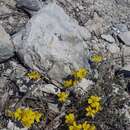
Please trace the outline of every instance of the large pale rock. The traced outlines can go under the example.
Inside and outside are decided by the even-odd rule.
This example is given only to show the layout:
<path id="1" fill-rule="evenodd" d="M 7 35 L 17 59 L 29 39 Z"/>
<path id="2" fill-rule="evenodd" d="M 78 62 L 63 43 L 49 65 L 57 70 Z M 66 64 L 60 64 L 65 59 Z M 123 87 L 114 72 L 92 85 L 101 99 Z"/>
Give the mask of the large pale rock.
<path id="1" fill-rule="evenodd" d="M 55 4 L 56 3 L 53 3 L 49 4 L 39 11 L 37 15 L 33 16 L 31 20 L 28 23 L 25 29 L 23 30 L 15 36 L 14 37 L 14 43 L 17 49 L 17 52 L 20 57 L 24 63 L 34 69 L 44 70 L 48 71 L 49 76 L 54 79 L 59 80 L 60 80 L 71 72 L 71 69 L 79 69 L 79 67 L 85 67 L 85 66 L 87 59 L 87 50 L 88 52 L 87 46 L 84 41 L 88 39 L 92 36 L 91 35 L 87 30 L 77 24 L 77 22 L 72 19 L 67 15 L 65 13 L 62 8 Z"/>
<path id="2" fill-rule="evenodd" d="M 4 28 L 0 25 L 0 63 L 8 59 L 14 55 L 14 50 L 13 45 L 10 39 L 10 36 L 5 32 Z"/>

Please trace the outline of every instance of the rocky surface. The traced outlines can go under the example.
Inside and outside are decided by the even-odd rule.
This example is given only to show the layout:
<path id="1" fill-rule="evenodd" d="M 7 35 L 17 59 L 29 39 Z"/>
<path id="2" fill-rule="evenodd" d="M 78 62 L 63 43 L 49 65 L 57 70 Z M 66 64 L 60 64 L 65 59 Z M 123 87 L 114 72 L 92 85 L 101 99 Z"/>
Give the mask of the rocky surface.
<path id="1" fill-rule="evenodd" d="M 14 43 L 17 50 L 18 55 L 19 55 L 25 64 L 34 69 L 48 71 L 48 75 L 53 79 L 60 81 L 62 80 L 62 78 L 71 73 L 71 69 L 77 69 L 81 67 L 84 67 L 87 61 L 87 50 L 88 52 L 87 46 L 83 40 L 87 40 L 91 38 L 91 34 L 88 30 L 84 28 L 79 26 L 76 21 L 68 17 L 63 10 L 63 9 L 55 4 L 49 4 L 46 6 L 35 15 L 27 24 L 24 33 L 23 31 L 14 37 Z"/>
<path id="2" fill-rule="evenodd" d="M 129 39 L 130 35 L 130 31 L 125 32 L 121 33 L 118 35 L 120 39 L 125 45 L 130 46 L 130 37 Z"/>
<path id="3" fill-rule="evenodd" d="M 64 111 L 72 112 L 78 111 L 72 106 L 81 101 L 80 98 L 84 100 L 91 95 L 99 95 L 102 99 L 103 109 L 101 113 L 94 118 L 95 122 L 99 120 L 100 124 L 97 123 L 97 129 L 104 130 L 124 130 L 129 129 L 130 119 L 130 104 L 129 102 L 130 98 L 129 94 L 130 72 L 130 6 L 130 0 L 51 0 L 0 0 L 0 85 L 0 129 L 11 130 L 14 128 L 16 130 L 26 130 L 26 128 L 22 128 L 21 124 L 13 120 L 8 119 L 8 117 L 5 112 L 7 108 L 29 106 L 35 109 L 41 110 L 49 120 L 40 122 L 42 125 L 38 127 L 35 123 L 31 129 L 32 130 L 41 130 L 45 128 L 45 130 L 57 130 L 64 129 L 58 127 L 61 123 L 61 119 L 56 122 L 55 119 L 62 118 L 62 113 L 64 116 Z M 74 71 L 82 67 L 88 69 L 89 73 L 87 77 L 76 83 L 75 88 L 70 88 L 66 90 L 63 86 L 64 79 Z M 64 104 L 57 102 L 57 93 L 64 91 L 71 94 L 68 101 Z M 41 79 L 37 81 L 30 80 L 27 76 L 27 73 L 33 70 L 39 71 L 41 75 Z M 103 56 L 103 62 L 94 64 L 91 60 L 91 57 L 94 54 L 99 54 Z M 2 125 L 5 119 L 6 120 L 5 125 Z M 80 103 L 75 107 L 79 107 Z"/>
<path id="4" fill-rule="evenodd" d="M 14 49 L 13 42 L 11 40 L 10 36 L 5 32 L 4 28 L 0 25 L 0 62 L 3 62 L 14 56 Z"/>
<path id="5" fill-rule="evenodd" d="M 21 29 L 21 27 L 23 27 L 28 20 L 28 15 L 23 12 L 23 11 L 18 9 L 17 7 L 16 9 L 16 1 L 14 0 L 0 0 L 0 22 L 4 28 L 8 33 L 12 35 Z"/>

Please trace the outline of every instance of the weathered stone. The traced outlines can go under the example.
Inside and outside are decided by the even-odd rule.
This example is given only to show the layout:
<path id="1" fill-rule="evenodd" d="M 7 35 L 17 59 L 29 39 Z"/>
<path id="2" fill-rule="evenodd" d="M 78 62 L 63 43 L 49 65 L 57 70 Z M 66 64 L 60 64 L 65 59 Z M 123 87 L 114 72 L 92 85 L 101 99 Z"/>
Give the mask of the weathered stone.
<path id="1" fill-rule="evenodd" d="M 65 13 L 62 8 L 53 3 L 46 5 L 42 10 L 39 11 L 37 15 L 33 16 L 32 18 L 27 25 L 25 29 L 14 37 L 14 42 L 17 49 L 17 52 L 20 57 L 25 64 L 34 69 L 43 70 L 47 71 L 48 69 L 48 75 L 52 78 L 61 81 L 61 79 L 69 74 L 70 74 L 72 68 L 74 69 L 78 69 L 81 67 L 85 67 L 85 66 L 87 59 L 87 46 L 84 41 L 88 39 L 92 36 L 91 35 L 88 30 L 84 28 L 79 26 L 76 21 L 72 19 L 67 15 Z"/>
<path id="2" fill-rule="evenodd" d="M 60 92 L 59 88 L 58 88 L 55 86 L 51 84 L 48 84 L 44 86 L 40 86 L 39 89 L 40 91 L 45 92 L 52 94 L 56 94 Z"/>
<path id="3" fill-rule="evenodd" d="M 38 11 L 40 9 L 41 5 L 40 1 L 38 0 L 16 0 L 17 2 L 17 6 L 20 7 L 34 11 Z"/>
<path id="4" fill-rule="evenodd" d="M 6 102 L 9 95 L 8 92 L 4 91 L 6 90 L 8 80 L 6 78 L 2 77 L 0 79 L 0 115 L 1 113 L 4 109 L 4 106 Z"/>
<path id="5" fill-rule="evenodd" d="M 110 35 L 108 35 L 102 34 L 101 37 L 103 39 L 107 41 L 107 42 L 114 43 L 115 41 L 115 39 Z"/>
<path id="6" fill-rule="evenodd" d="M 127 25 L 125 24 L 118 24 L 114 26 L 117 32 L 127 32 L 128 30 Z"/>
<path id="7" fill-rule="evenodd" d="M 89 19 L 87 23 L 85 25 L 87 29 L 91 32 L 93 32 L 98 36 L 102 34 L 103 32 L 103 22 L 104 22 L 102 17 L 100 17 L 95 11 L 93 18 L 94 19 Z"/>
<path id="8" fill-rule="evenodd" d="M 128 32 L 123 32 L 118 35 L 118 36 L 123 43 L 128 46 L 130 46 L 130 31 L 126 31 Z"/>
<path id="9" fill-rule="evenodd" d="M 13 45 L 10 39 L 10 36 L 5 32 L 4 28 L 0 25 L 0 62 L 2 62 L 10 58 L 14 55 L 14 50 Z"/>
<path id="10" fill-rule="evenodd" d="M 118 44 L 113 43 L 115 44 L 111 44 L 107 45 L 107 48 L 109 51 L 110 52 L 113 54 L 119 54 L 120 52 L 120 48 L 116 45 Z"/>
<path id="11" fill-rule="evenodd" d="M 4 5 L 3 5 L 1 6 L 0 7 L 0 15 L 8 14 L 11 13 L 11 10 Z"/>
<path id="12" fill-rule="evenodd" d="M 81 95 L 85 93 L 90 89 L 91 89 L 91 86 L 95 83 L 93 81 L 85 79 L 82 79 L 82 81 L 78 83 L 76 87 L 74 89 L 76 93 L 80 93 Z"/>

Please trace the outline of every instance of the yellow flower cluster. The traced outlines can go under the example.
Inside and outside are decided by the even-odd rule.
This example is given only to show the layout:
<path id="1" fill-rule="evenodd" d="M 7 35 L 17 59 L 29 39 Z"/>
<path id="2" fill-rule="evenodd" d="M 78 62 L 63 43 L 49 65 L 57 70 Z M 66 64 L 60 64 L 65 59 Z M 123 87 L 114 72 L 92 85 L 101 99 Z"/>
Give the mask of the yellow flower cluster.
<path id="1" fill-rule="evenodd" d="M 26 75 L 29 79 L 33 80 L 37 80 L 41 78 L 42 75 L 38 72 L 36 71 L 33 71 L 26 73 Z"/>
<path id="2" fill-rule="evenodd" d="M 87 73 L 88 75 L 88 70 L 84 69 L 86 68 L 81 68 L 77 71 L 74 71 L 72 75 L 73 75 L 75 79 L 80 80 L 81 80 L 86 77 Z"/>
<path id="3" fill-rule="evenodd" d="M 82 124 L 82 126 L 83 130 L 96 130 L 96 126 L 94 125 L 92 125 L 86 121 Z"/>
<path id="4" fill-rule="evenodd" d="M 72 125 L 75 121 L 75 118 L 73 113 L 69 113 L 69 114 L 65 116 L 65 123 L 70 124 L 68 125 Z"/>
<path id="5" fill-rule="evenodd" d="M 81 124 L 77 124 L 73 113 L 71 113 L 65 116 L 65 123 L 67 123 L 69 127 L 69 130 L 81 130 L 82 129 L 82 125 Z"/>
<path id="6" fill-rule="evenodd" d="M 73 125 L 71 125 L 69 126 L 69 130 L 81 130 L 82 129 L 82 125 L 80 124 L 76 124 L 76 122 L 74 122 Z"/>
<path id="7" fill-rule="evenodd" d="M 58 98 L 59 101 L 63 103 L 64 102 L 68 99 L 69 94 L 64 92 L 61 92 L 57 94 Z"/>
<path id="8" fill-rule="evenodd" d="M 64 83 L 64 87 L 71 87 L 75 85 L 76 85 L 76 83 L 83 79 L 84 78 L 85 78 L 88 73 L 88 70 L 84 68 L 80 68 L 79 70 L 73 72 L 71 76 L 73 77 L 73 79 L 65 80 Z"/>
<path id="9" fill-rule="evenodd" d="M 103 61 L 103 56 L 98 54 L 94 54 L 96 55 L 92 55 L 90 59 L 91 61 L 95 63 L 99 63 Z"/>
<path id="10" fill-rule="evenodd" d="M 68 88 L 76 85 L 77 81 L 75 80 L 70 79 L 68 80 L 64 80 L 64 87 Z"/>
<path id="11" fill-rule="evenodd" d="M 68 125 L 69 126 L 69 130 L 95 130 L 96 129 L 95 125 L 91 125 L 86 121 L 82 124 L 77 124 L 73 113 L 71 113 L 65 116 L 65 121 Z"/>
<path id="12" fill-rule="evenodd" d="M 30 128 L 35 121 L 38 123 L 40 122 L 40 117 L 41 119 L 42 114 L 36 111 L 32 111 L 32 109 L 30 108 L 18 108 L 18 110 L 17 108 L 15 112 L 9 112 L 9 114 L 11 117 L 12 118 L 13 118 L 21 122 L 24 127 Z"/>
<path id="13" fill-rule="evenodd" d="M 100 111 L 101 109 L 101 107 L 100 102 L 101 98 L 97 96 L 90 96 L 90 99 L 89 97 L 88 102 L 89 106 L 87 107 L 86 108 L 87 113 L 86 114 L 87 116 L 94 117 L 96 113 Z"/>

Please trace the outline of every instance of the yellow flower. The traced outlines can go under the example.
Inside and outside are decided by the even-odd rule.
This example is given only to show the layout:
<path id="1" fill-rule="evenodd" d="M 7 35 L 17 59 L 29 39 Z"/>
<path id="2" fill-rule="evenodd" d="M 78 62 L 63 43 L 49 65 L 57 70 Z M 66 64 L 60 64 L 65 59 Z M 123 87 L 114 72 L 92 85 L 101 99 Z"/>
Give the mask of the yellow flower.
<path id="1" fill-rule="evenodd" d="M 69 95 L 70 94 L 63 92 L 61 92 L 57 94 L 59 102 L 60 101 L 61 102 L 65 102 L 67 99 Z"/>
<path id="2" fill-rule="evenodd" d="M 34 117 L 30 117 L 26 115 L 27 116 L 23 116 L 23 118 L 21 120 L 22 125 L 25 127 L 30 128 L 34 122 Z"/>
<path id="3" fill-rule="evenodd" d="M 96 129 L 95 125 L 91 125 L 85 121 L 82 125 L 83 130 L 95 130 Z"/>
<path id="4" fill-rule="evenodd" d="M 14 118 L 19 121 L 21 121 L 22 125 L 25 127 L 30 128 L 35 121 L 38 123 L 39 121 L 40 123 L 40 119 L 42 115 L 42 114 L 36 111 L 32 111 L 32 109 L 30 108 L 19 108 L 14 112 L 12 113 L 15 113 L 11 116 L 14 116 L 11 118 Z"/>
<path id="5" fill-rule="evenodd" d="M 91 104 L 97 102 L 98 102 L 102 99 L 100 97 L 96 96 L 92 96 L 88 99 L 88 103 Z"/>
<path id="6" fill-rule="evenodd" d="M 82 125 L 83 130 L 89 130 L 90 126 L 91 128 L 90 124 L 85 121 Z"/>
<path id="7" fill-rule="evenodd" d="M 71 80 L 65 80 L 63 84 L 65 86 L 63 87 L 69 88 L 76 85 L 77 81 L 75 80 L 69 79 Z"/>
<path id="8" fill-rule="evenodd" d="M 41 119 L 42 114 L 36 111 L 35 114 L 35 119 L 38 124 L 40 121 L 40 117 Z"/>
<path id="9" fill-rule="evenodd" d="M 19 108 L 14 112 L 14 116 L 16 120 L 20 120 L 22 117 L 22 110 L 23 109 Z"/>
<path id="10" fill-rule="evenodd" d="M 96 130 L 96 126 L 94 125 L 92 125 L 89 130 Z"/>
<path id="11" fill-rule="evenodd" d="M 35 71 L 30 71 L 32 72 L 28 72 L 26 75 L 29 79 L 33 80 L 37 80 L 41 78 L 41 74 L 39 72 Z"/>
<path id="12" fill-rule="evenodd" d="M 89 105 L 87 108 L 86 106 L 86 111 L 87 111 L 86 115 L 90 117 L 94 117 L 97 112 L 94 108 L 93 110 Z"/>
<path id="13" fill-rule="evenodd" d="M 8 110 L 6 111 L 5 111 L 7 115 L 8 116 L 12 118 L 14 117 L 14 112 L 13 112 L 9 110 Z"/>
<path id="14" fill-rule="evenodd" d="M 64 87 L 69 88 L 67 87 L 72 87 L 73 85 L 73 80 L 65 80 L 63 84 L 64 84 Z"/>
<path id="15" fill-rule="evenodd" d="M 70 125 L 71 125 L 75 122 L 75 118 L 73 113 L 71 113 L 65 116 L 65 122 Z"/>
<path id="16" fill-rule="evenodd" d="M 73 76 L 77 79 L 80 80 L 84 78 L 85 78 L 88 73 L 88 70 L 84 69 L 86 68 L 81 68 L 77 71 L 73 72 Z"/>
<path id="17" fill-rule="evenodd" d="M 103 61 L 103 56 L 98 54 L 96 54 L 90 57 L 92 58 L 90 59 L 92 62 L 99 63 L 102 61 Z"/>
<path id="18" fill-rule="evenodd" d="M 69 126 L 69 130 L 81 130 L 82 129 L 82 125 L 80 124 L 76 124 L 74 121 L 73 125 Z"/>
<path id="19" fill-rule="evenodd" d="M 101 107 L 100 103 L 96 102 L 94 103 L 93 104 L 92 102 L 91 107 L 97 111 L 97 112 L 100 111 L 101 111 Z"/>
<path id="20" fill-rule="evenodd" d="M 96 96 L 92 96 L 88 99 L 88 103 L 89 103 L 91 107 L 95 109 L 96 112 L 97 110 L 97 112 L 101 110 L 101 106 L 99 102 L 101 99 L 100 97 Z"/>
<path id="21" fill-rule="evenodd" d="M 28 109 L 23 109 L 23 114 L 22 112 L 23 116 L 21 120 L 21 124 L 22 123 L 24 127 L 29 127 L 27 128 L 32 127 L 30 126 L 34 123 L 35 117 L 35 113 L 31 110 L 33 109 L 27 108 Z"/>

